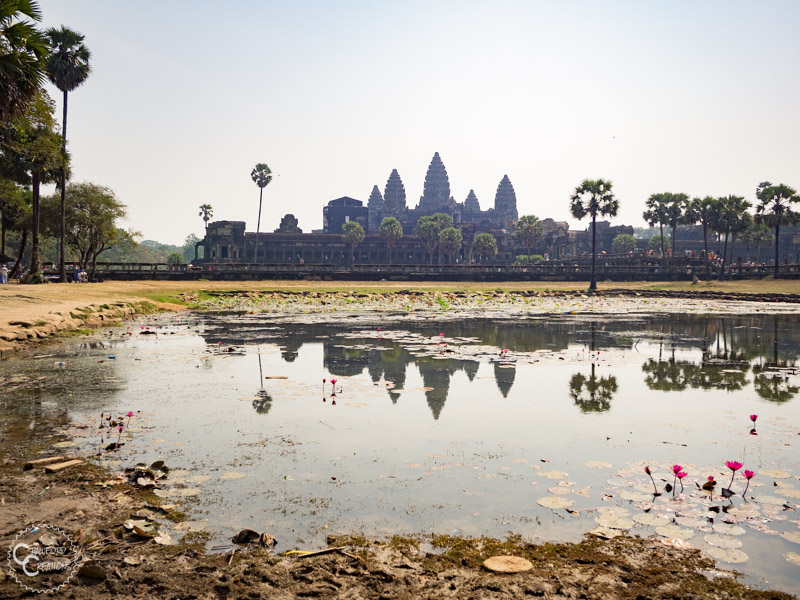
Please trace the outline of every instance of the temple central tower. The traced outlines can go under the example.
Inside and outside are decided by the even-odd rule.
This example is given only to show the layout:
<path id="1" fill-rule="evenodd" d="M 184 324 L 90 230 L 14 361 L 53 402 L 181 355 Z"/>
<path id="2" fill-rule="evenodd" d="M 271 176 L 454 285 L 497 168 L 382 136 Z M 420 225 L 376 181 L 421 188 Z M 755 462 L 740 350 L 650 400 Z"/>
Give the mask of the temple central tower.
<path id="1" fill-rule="evenodd" d="M 418 208 L 428 214 L 432 214 L 450 206 L 454 201 L 450 195 L 449 179 L 444 165 L 438 152 L 436 152 L 430 164 L 425 178 L 423 191 Z"/>

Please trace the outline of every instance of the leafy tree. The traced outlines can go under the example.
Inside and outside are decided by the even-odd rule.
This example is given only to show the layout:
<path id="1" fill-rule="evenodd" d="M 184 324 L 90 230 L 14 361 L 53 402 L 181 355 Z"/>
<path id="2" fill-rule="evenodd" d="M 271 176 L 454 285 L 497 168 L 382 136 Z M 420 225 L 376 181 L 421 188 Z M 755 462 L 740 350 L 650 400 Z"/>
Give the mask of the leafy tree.
<path id="1" fill-rule="evenodd" d="M 497 241 L 493 235 L 489 233 L 479 233 L 474 238 L 471 247 L 471 251 L 473 255 L 477 255 L 484 262 L 488 257 L 496 255 L 498 251 Z"/>
<path id="2" fill-rule="evenodd" d="M 533 215 L 526 215 L 519 218 L 514 227 L 514 233 L 516 237 L 528 251 L 529 256 L 533 247 L 542 239 L 543 231 L 543 225 L 540 219 Z"/>
<path id="3" fill-rule="evenodd" d="M 513 261 L 513 266 L 523 266 L 534 265 L 544 260 L 544 257 L 541 255 L 536 254 L 532 255 L 516 255 L 514 263 Z"/>
<path id="4" fill-rule="evenodd" d="M 755 262 L 760 262 L 760 250 L 762 246 L 767 245 L 774 241 L 774 236 L 768 225 L 758 220 L 754 220 L 743 234 L 743 237 L 749 245 L 751 244 L 755 246 L 756 250 Z"/>
<path id="5" fill-rule="evenodd" d="M 416 233 L 420 238 L 430 257 L 430 264 L 433 264 L 433 254 L 439 242 L 439 235 L 442 230 L 452 225 L 452 217 L 444 213 L 437 213 L 433 215 L 420 217 L 417 222 L 416 229 Z"/>
<path id="6" fill-rule="evenodd" d="M 575 190 L 571 198 L 570 211 L 572 216 L 580 220 L 590 214 L 592 218 L 592 256 L 591 279 L 589 291 L 597 290 L 595 274 L 596 252 L 596 220 L 598 213 L 604 216 L 616 216 L 619 206 L 619 202 L 614 196 L 612 189 L 612 182 L 602 179 L 592 180 L 586 179 Z"/>
<path id="7" fill-rule="evenodd" d="M 669 245 L 670 241 L 668 235 L 655 235 L 657 236 L 651 237 L 648 243 L 648 250 L 658 251 L 663 249 L 664 245 Z"/>
<path id="8" fill-rule="evenodd" d="M 174 252 L 167 257 L 167 264 L 174 265 L 179 265 L 183 263 L 183 257 L 180 253 Z"/>
<path id="9" fill-rule="evenodd" d="M 197 242 L 202 241 L 194 233 L 190 233 L 186 238 L 184 244 L 182 248 L 182 253 L 183 261 L 187 264 L 191 263 L 195 258 L 195 249 Z"/>
<path id="10" fill-rule="evenodd" d="M 117 200 L 115 193 L 107 187 L 91 183 L 77 183 L 66 186 L 67 212 L 66 221 L 67 243 L 73 247 L 78 255 L 81 268 L 89 272 L 89 276 L 93 280 L 98 257 L 115 245 L 124 241 L 126 232 L 117 227 L 117 221 L 126 216 L 125 206 Z M 56 197 L 50 197 L 50 201 L 55 216 Z"/>
<path id="11" fill-rule="evenodd" d="M 55 121 L 53 117 L 54 103 L 44 91 L 40 90 L 37 96 L 28 106 L 24 115 L 9 122 L 3 133 L 3 151 L 0 155 L 0 174 L 18 183 L 32 186 L 32 244 L 29 282 L 44 282 L 40 257 L 40 236 L 39 231 L 40 215 L 40 184 L 57 181 L 66 157 L 62 151 L 61 137 L 55 130 Z"/>
<path id="12" fill-rule="evenodd" d="M 251 172 L 251 179 L 257 184 L 260 189 L 259 204 L 256 238 L 255 257 L 254 262 L 259 262 L 258 252 L 259 248 L 260 219 L 261 215 L 263 195 L 263 190 L 272 180 L 272 172 L 266 163 L 258 163 Z"/>
<path id="13" fill-rule="evenodd" d="M 59 29 L 51 28 L 46 31 L 51 47 L 51 52 L 47 60 L 47 70 L 49 79 L 63 94 L 62 145 L 62 152 L 66 155 L 68 103 L 68 93 L 83 84 L 91 72 L 89 61 L 91 54 L 83 42 L 85 36 L 64 26 Z M 65 214 L 66 164 L 61 169 L 60 191 L 61 195 L 61 207 L 59 232 L 61 241 L 60 248 L 59 266 L 60 280 L 63 284 L 67 281 L 64 257 L 65 249 Z"/>
<path id="14" fill-rule="evenodd" d="M 714 229 L 714 224 L 718 221 L 721 208 L 718 200 L 709 196 L 702 198 L 695 198 L 690 202 L 684 219 L 687 224 L 691 224 L 699 222 L 702 225 L 706 268 L 706 278 L 710 280 L 710 265 L 707 240 L 708 236 L 708 231 Z"/>
<path id="15" fill-rule="evenodd" d="M 354 253 L 355 247 L 363 241 L 365 237 L 365 233 L 361 224 L 356 221 L 350 221 L 342 224 L 343 236 L 344 241 L 350 246 L 352 263 L 355 261 Z"/>
<path id="16" fill-rule="evenodd" d="M 454 227 L 447 227 L 440 232 L 439 237 L 439 245 L 443 252 L 449 259 L 451 263 L 454 256 L 456 256 L 462 247 L 463 239 L 461 231 Z"/>
<path id="17" fill-rule="evenodd" d="M 398 240 L 402 237 L 403 233 L 402 226 L 398 219 L 394 217 L 385 217 L 382 221 L 379 227 L 379 234 L 384 240 L 389 250 L 389 262 L 392 263 L 392 250 Z"/>
<path id="18" fill-rule="evenodd" d="M 8 179 L 0 179 L 0 255 L 6 255 L 6 234 L 7 230 L 15 229 L 20 221 L 20 217 L 25 211 L 25 200 L 23 188 Z"/>
<path id="19" fill-rule="evenodd" d="M 664 194 L 666 222 L 672 229 L 671 236 L 671 254 L 670 265 L 674 264 L 675 254 L 676 230 L 678 225 L 684 223 L 687 206 L 689 202 L 689 196 L 683 193 L 668 193 Z"/>
<path id="20" fill-rule="evenodd" d="M 617 234 L 612 241 L 612 252 L 619 254 L 626 254 L 635 250 L 636 248 L 636 240 L 633 235 L 627 234 Z"/>
<path id="21" fill-rule="evenodd" d="M 725 234 L 725 239 L 720 270 L 720 277 L 724 277 L 724 271 L 726 264 L 729 238 L 746 229 L 749 215 L 745 216 L 748 208 L 752 205 L 742 197 L 730 195 L 718 198 L 719 206 L 719 211 L 716 226 L 718 232 Z"/>
<path id="22" fill-rule="evenodd" d="M 759 203 L 756 208 L 757 215 L 760 221 L 775 229 L 775 254 L 774 277 L 779 279 L 779 244 L 780 226 L 793 224 L 800 219 L 800 215 L 793 211 L 793 204 L 800 202 L 800 197 L 794 189 L 784 184 L 773 185 L 769 182 L 761 182 L 757 188 L 756 193 Z"/>
<path id="23" fill-rule="evenodd" d="M 658 238 L 662 243 L 660 249 L 662 260 L 665 255 L 663 243 L 664 238 L 663 227 L 668 221 L 667 204 L 665 194 L 652 194 L 646 202 L 646 209 L 643 214 L 643 217 L 650 227 L 659 226 L 659 234 Z"/>
<path id="24" fill-rule="evenodd" d="M 275 230 L 275 233 L 302 233 L 302 229 L 299 226 L 299 222 L 297 218 L 292 214 L 286 214 L 281 220 L 278 229 Z"/>
<path id="25" fill-rule="evenodd" d="M 42 15 L 38 2 L 34 0 L 0 0 L 0 99 L 0 122 L 22 116 L 30 103 L 34 100 L 45 79 L 46 59 L 49 50 L 46 37 L 36 29 L 36 22 L 41 21 Z"/>
<path id="26" fill-rule="evenodd" d="M 210 204 L 204 203 L 199 206 L 200 213 L 199 211 L 198 215 L 203 218 L 206 230 L 208 226 L 208 222 L 213 216 L 213 208 Z"/>

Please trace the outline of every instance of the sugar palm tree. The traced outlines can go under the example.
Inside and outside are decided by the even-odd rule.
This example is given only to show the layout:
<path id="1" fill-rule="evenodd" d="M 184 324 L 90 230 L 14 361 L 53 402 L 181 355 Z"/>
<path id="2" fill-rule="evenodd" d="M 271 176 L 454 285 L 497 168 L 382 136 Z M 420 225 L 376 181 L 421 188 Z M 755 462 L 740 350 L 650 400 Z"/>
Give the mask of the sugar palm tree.
<path id="1" fill-rule="evenodd" d="M 344 241 L 350 246 L 351 252 L 351 269 L 355 261 L 354 253 L 355 247 L 363 241 L 365 237 L 365 232 L 362 225 L 356 221 L 348 221 L 342 225 L 343 237 Z"/>
<path id="2" fill-rule="evenodd" d="M 651 195 L 646 202 L 647 208 L 643 214 L 643 217 L 650 227 L 659 226 L 661 259 L 663 260 L 665 255 L 664 248 L 664 242 L 663 227 L 668 221 L 666 194 L 661 193 Z"/>
<path id="3" fill-rule="evenodd" d="M 793 204 L 800 202 L 800 197 L 794 189 L 786 185 L 782 184 L 775 186 L 768 182 L 761 182 L 757 188 L 756 195 L 760 203 L 755 209 L 759 220 L 775 229 L 775 253 L 774 278 L 779 278 L 779 244 L 780 226 L 792 224 L 800 218 L 800 214 L 794 212 L 792 208 Z"/>
<path id="4" fill-rule="evenodd" d="M 21 115 L 44 82 L 48 49 L 46 37 L 36 29 L 35 23 L 41 21 L 42 15 L 38 2 L 34 0 L 0 0 L 0 69 L 0 120 L 4 121 Z"/>
<path id="5" fill-rule="evenodd" d="M 396 217 L 385 217 L 382 221 L 379 227 L 379 234 L 384 240 L 389 250 L 389 263 L 392 263 L 392 251 L 395 244 L 403 235 L 402 225 Z"/>
<path id="6" fill-rule="evenodd" d="M 63 94 L 62 147 L 62 152 L 66 153 L 68 101 L 68 93 L 83 84 L 91 72 L 89 61 L 91 54 L 83 42 L 85 36 L 64 26 L 59 29 L 53 28 L 47 30 L 46 34 L 51 46 L 51 52 L 47 61 L 47 70 L 49 79 Z M 61 196 L 59 273 L 61 283 L 67 282 L 65 263 L 66 166 L 61 171 L 60 192 Z"/>
<path id="7" fill-rule="evenodd" d="M 458 254 L 462 246 L 463 238 L 461 231 L 454 227 L 449 227 L 442 230 L 439 235 L 439 245 L 443 252 L 449 259 L 451 263 Z"/>
<path id="8" fill-rule="evenodd" d="M 203 219 L 205 224 L 206 230 L 208 226 L 208 222 L 213 216 L 213 207 L 208 204 L 203 204 L 199 206 L 200 211 L 199 214 Z"/>
<path id="9" fill-rule="evenodd" d="M 596 252 L 596 219 L 598 214 L 605 216 L 616 216 L 619 206 L 619 202 L 614 196 L 612 189 L 612 182 L 602 179 L 592 180 L 586 179 L 576 189 L 571 197 L 570 210 L 572 216 L 580 220 L 590 214 L 592 218 L 592 255 L 590 291 L 594 291 L 597 287 L 595 274 Z"/>
<path id="10" fill-rule="evenodd" d="M 533 247 L 541 240 L 543 232 L 543 225 L 540 219 L 533 215 L 526 215 L 519 218 L 514 227 L 514 236 L 527 248 L 527 254 L 530 256 Z"/>
<path id="11" fill-rule="evenodd" d="M 689 203 L 685 218 L 686 224 L 701 223 L 703 230 L 703 234 L 706 270 L 706 279 L 710 279 L 710 263 L 708 253 L 708 230 L 712 228 L 717 219 L 720 208 L 718 200 L 709 196 L 702 198 L 695 198 Z"/>
<path id="12" fill-rule="evenodd" d="M 718 231 L 725 234 L 725 239 L 720 270 L 720 279 L 724 278 L 724 272 L 727 261 L 727 254 L 729 238 L 733 241 L 737 233 L 740 233 L 747 228 L 747 219 L 752 217 L 746 212 L 752 205 L 742 197 L 730 195 L 718 199 L 720 209 L 717 224 Z"/>
<path id="13" fill-rule="evenodd" d="M 256 242 L 254 262 L 259 262 L 258 255 L 259 243 L 260 223 L 263 194 L 263 190 L 272 180 L 272 172 L 266 163 L 258 163 L 251 172 L 251 179 L 257 184 L 260 189 L 258 218 L 257 223 Z"/>

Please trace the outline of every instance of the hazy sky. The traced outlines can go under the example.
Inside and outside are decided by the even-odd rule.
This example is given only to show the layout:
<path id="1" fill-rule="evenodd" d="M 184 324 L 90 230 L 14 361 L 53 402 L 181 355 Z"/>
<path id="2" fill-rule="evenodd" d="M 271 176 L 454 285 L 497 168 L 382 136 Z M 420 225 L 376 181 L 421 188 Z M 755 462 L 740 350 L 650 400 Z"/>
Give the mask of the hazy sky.
<path id="1" fill-rule="evenodd" d="M 249 177 L 255 163 L 266 162 L 277 176 L 265 190 L 261 230 L 273 231 L 284 213 L 293 212 L 305 231 L 322 227 L 322 205 L 344 194 L 365 201 L 375 183 L 382 191 L 393 167 L 399 169 L 411 208 L 419 201 L 427 167 L 436 150 L 443 157 L 454 198 L 460 202 L 474 188 L 483 209 L 492 207 L 498 182 L 507 173 L 516 189 L 519 213 L 568 220 L 572 228 L 586 228 L 568 215 L 568 197 L 583 178 L 611 178 L 622 208 L 614 223 L 639 225 L 647 196 L 662 191 L 684 192 L 693 196 L 739 194 L 752 200 L 757 183 L 766 179 L 800 188 L 800 1 L 587 1 L 350 0 L 273 2 L 244 0 L 231 4 L 198 0 L 40 0 L 45 27 L 65 25 L 82 32 L 93 55 L 91 78 L 70 95 L 68 133 L 75 181 L 93 181 L 113 188 L 128 207 L 128 225 L 150 239 L 180 244 L 188 233 L 202 233 L 199 204 L 212 204 L 215 219 L 245 220 L 255 232 L 259 190 Z"/>

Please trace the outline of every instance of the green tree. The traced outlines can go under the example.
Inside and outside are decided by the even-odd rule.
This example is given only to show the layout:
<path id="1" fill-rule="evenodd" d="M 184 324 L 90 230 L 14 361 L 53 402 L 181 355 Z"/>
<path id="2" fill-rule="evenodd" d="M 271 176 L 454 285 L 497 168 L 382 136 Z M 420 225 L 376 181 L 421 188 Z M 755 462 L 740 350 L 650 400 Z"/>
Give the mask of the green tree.
<path id="1" fill-rule="evenodd" d="M 44 282 L 40 257 L 40 184 L 57 181 L 66 157 L 62 151 L 61 137 L 55 130 L 56 124 L 53 117 L 54 103 L 44 91 L 40 90 L 36 98 L 28 106 L 24 115 L 9 122 L 3 133 L 3 151 L 0 155 L 0 174 L 18 183 L 32 186 L 32 243 L 30 273 L 27 281 L 37 283 Z"/>
<path id="2" fill-rule="evenodd" d="M 444 213 L 437 213 L 433 215 L 420 217 L 417 222 L 416 229 L 416 233 L 421 240 L 423 245 L 429 253 L 430 261 L 431 265 L 433 262 L 433 254 L 437 247 L 439 242 L 439 233 L 444 229 L 452 225 L 452 217 Z"/>
<path id="3" fill-rule="evenodd" d="M 781 225 L 789 225 L 797 222 L 800 215 L 793 211 L 793 205 L 800 202 L 800 198 L 794 189 L 784 184 L 773 185 L 769 182 L 762 182 L 757 186 L 756 195 L 759 202 L 756 208 L 757 215 L 760 221 L 773 228 L 775 232 L 775 254 L 774 277 L 779 279 L 779 238 Z"/>
<path id="4" fill-rule="evenodd" d="M 659 234 L 658 238 L 662 243 L 660 249 L 662 261 L 665 256 L 663 242 L 664 238 L 663 229 L 664 225 L 668 222 L 668 217 L 667 204 L 665 194 L 652 194 L 646 202 L 646 209 L 643 214 L 643 217 L 650 227 L 659 226 Z"/>
<path id="5" fill-rule="evenodd" d="M 92 183 L 75 183 L 67 185 L 67 201 L 66 234 L 67 243 L 76 251 L 81 268 L 89 272 L 90 279 L 94 278 L 97 260 L 100 255 L 124 240 L 125 231 L 118 228 L 117 222 L 126 216 L 125 206 L 117 199 L 115 194 L 110 188 Z M 53 216 L 58 214 L 55 208 L 59 200 L 55 196 L 50 198 L 50 204 L 53 208 Z"/>
<path id="6" fill-rule="evenodd" d="M 188 264 L 195 260 L 195 249 L 197 242 L 202 241 L 194 233 L 190 233 L 185 239 L 184 244 L 182 248 L 182 252 L 183 262 Z"/>
<path id="7" fill-rule="evenodd" d="M 670 241 L 668 235 L 658 234 L 652 237 L 651 237 L 648 243 L 648 250 L 657 251 L 661 251 L 665 245 L 669 245 Z"/>
<path id="8" fill-rule="evenodd" d="M 689 204 L 685 217 L 685 222 L 691 224 L 699 222 L 702 226 L 706 269 L 706 278 L 710 280 L 710 265 L 708 249 L 708 231 L 714 229 L 714 224 L 718 221 L 721 208 L 718 200 L 709 196 L 702 198 L 694 198 Z"/>
<path id="9" fill-rule="evenodd" d="M 592 219 L 592 258 L 590 292 L 597 289 L 595 274 L 596 252 L 596 219 L 598 214 L 605 216 L 616 216 L 619 206 L 619 202 L 614 196 L 612 188 L 612 182 L 602 179 L 592 180 L 586 179 L 575 190 L 571 198 L 570 211 L 572 216 L 580 220 L 589 214 Z"/>
<path id="10" fill-rule="evenodd" d="M 19 185 L 5 178 L 0 178 L 0 255 L 6 255 L 6 236 L 7 230 L 15 229 L 20 221 L 20 215 L 25 211 L 24 191 Z"/>
<path id="11" fill-rule="evenodd" d="M 774 236 L 768 225 L 755 219 L 750 225 L 743 235 L 748 245 L 752 244 L 756 250 L 755 262 L 760 263 L 760 250 L 762 246 L 767 245 L 774 241 Z"/>
<path id="12" fill-rule="evenodd" d="M 543 225 L 540 219 L 533 215 L 526 215 L 519 218 L 514 227 L 514 235 L 527 250 L 529 256 L 533 247 L 541 241 L 543 233 Z"/>
<path id="13" fill-rule="evenodd" d="M 452 262 L 454 256 L 456 256 L 462 247 L 463 237 L 461 231 L 454 227 L 447 227 L 440 232 L 439 237 L 439 245 L 443 252 L 448 258 Z"/>
<path id="14" fill-rule="evenodd" d="M 37 0 L 0 0 L 0 99 L 0 122 L 22 116 L 30 103 L 34 100 L 45 79 L 46 59 L 49 50 L 46 37 L 36 29 L 36 22 L 41 21 L 42 15 Z"/>
<path id="15" fill-rule="evenodd" d="M 729 238 L 746 229 L 749 215 L 745 216 L 747 210 L 752 205 L 742 197 L 730 195 L 718 198 L 719 206 L 719 211 L 716 226 L 718 232 L 725 235 L 724 248 L 722 254 L 722 260 L 720 268 L 720 278 L 724 277 L 724 271 L 727 259 L 727 253 Z"/>
<path id="16" fill-rule="evenodd" d="M 343 235 L 343 240 L 350 246 L 351 262 L 351 266 L 355 261 L 355 257 L 354 255 L 355 247 L 363 241 L 365 237 L 365 233 L 361 224 L 356 221 L 348 221 L 342 225 Z"/>
<path id="17" fill-rule="evenodd" d="M 619 254 L 627 254 L 634 251 L 636 248 L 636 240 L 633 235 L 627 234 L 617 234 L 612 241 L 612 252 Z"/>
<path id="18" fill-rule="evenodd" d="M 471 247 L 471 253 L 478 256 L 483 263 L 488 257 L 496 255 L 498 251 L 497 241 L 493 235 L 489 233 L 479 233 L 474 238 Z"/>
<path id="19" fill-rule="evenodd" d="M 199 206 L 199 211 L 200 209 L 199 216 L 203 218 L 206 230 L 208 226 L 208 222 L 213 216 L 213 208 L 210 204 L 204 203 Z"/>
<path id="20" fill-rule="evenodd" d="M 46 31 L 51 47 L 51 52 L 47 60 L 47 70 L 49 79 L 63 94 L 62 141 L 62 153 L 66 154 L 68 103 L 68 93 L 74 90 L 85 82 L 91 71 L 89 62 L 91 54 L 83 42 L 85 36 L 64 26 L 59 29 L 51 28 Z M 61 198 L 61 208 L 59 234 L 60 240 L 59 272 L 61 283 L 67 282 L 64 257 L 65 249 L 65 221 L 66 162 L 61 170 L 60 190 Z"/>
<path id="21" fill-rule="evenodd" d="M 671 235 L 671 252 L 670 265 L 674 265 L 675 255 L 675 247 L 677 226 L 684 223 L 689 199 L 688 195 L 681 193 L 672 193 L 668 192 L 663 194 L 665 205 L 666 224 L 670 226 L 672 230 Z"/>
<path id="22" fill-rule="evenodd" d="M 259 207 L 257 224 L 256 241 L 254 262 L 259 262 L 258 252 L 259 248 L 259 243 L 260 223 L 263 195 L 263 190 L 272 180 L 272 172 L 266 163 L 258 163 L 251 172 L 251 179 L 257 184 L 260 189 L 259 202 Z"/>
<path id="23" fill-rule="evenodd" d="M 167 258 L 167 264 L 175 266 L 175 265 L 179 265 L 183 263 L 183 257 L 180 253 L 174 252 L 169 254 Z"/>
<path id="24" fill-rule="evenodd" d="M 398 219 L 394 217 L 385 217 L 382 221 L 379 227 L 379 234 L 384 240 L 389 250 L 389 263 L 392 263 L 392 250 L 398 240 L 402 237 L 403 233 L 402 226 Z"/>

